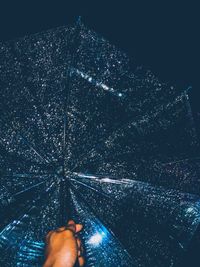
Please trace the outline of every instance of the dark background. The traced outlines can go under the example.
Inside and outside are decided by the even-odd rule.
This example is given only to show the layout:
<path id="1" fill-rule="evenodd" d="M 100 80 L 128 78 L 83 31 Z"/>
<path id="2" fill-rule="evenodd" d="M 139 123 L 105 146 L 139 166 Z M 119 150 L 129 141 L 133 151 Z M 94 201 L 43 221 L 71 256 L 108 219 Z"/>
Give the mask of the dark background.
<path id="1" fill-rule="evenodd" d="M 192 108 L 198 125 L 198 117 L 200 117 L 200 107 L 199 103 L 200 95 L 199 64 L 200 60 L 200 44 L 199 40 L 200 20 L 199 9 L 197 3 L 190 1 L 186 4 L 182 1 L 136 1 L 122 1 L 121 5 L 117 4 L 117 1 L 107 1 L 107 4 L 99 6 L 93 4 L 87 7 L 80 6 L 80 3 L 76 3 L 72 6 L 71 1 L 42 1 L 38 2 L 34 1 L 3 1 L 0 2 L 0 40 L 7 40 L 59 26 L 75 22 L 78 15 L 82 14 L 82 21 L 90 28 L 99 33 L 129 55 L 133 62 L 133 66 L 142 65 L 148 68 L 156 74 L 160 80 L 169 82 L 171 84 L 175 85 L 181 89 L 185 89 L 192 85 L 190 96 L 192 104 Z"/>

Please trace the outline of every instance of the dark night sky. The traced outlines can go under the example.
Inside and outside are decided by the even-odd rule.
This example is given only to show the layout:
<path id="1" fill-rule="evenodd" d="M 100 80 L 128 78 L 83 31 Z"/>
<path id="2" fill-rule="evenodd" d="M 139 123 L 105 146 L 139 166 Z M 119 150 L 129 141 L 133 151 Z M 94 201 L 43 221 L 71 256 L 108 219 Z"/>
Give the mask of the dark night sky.
<path id="1" fill-rule="evenodd" d="M 6 40 L 51 28 L 71 23 L 76 20 L 77 15 L 84 14 L 82 17 L 83 22 L 89 27 L 102 35 L 128 54 L 132 60 L 133 64 L 146 66 L 154 72 L 162 81 L 166 81 L 175 85 L 181 88 L 193 87 L 192 92 L 193 110 L 200 110 L 198 97 L 200 93 L 199 68 L 200 56 L 199 50 L 200 46 L 199 38 L 200 20 L 198 13 L 198 7 L 193 4 L 190 0 L 186 6 L 183 2 L 173 1 L 170 5 L 168 1 L 160 1 L 157 3 L 154 1 L 130 1 L 133 5 L 127 5 L 128 2 L 123 1 L 124 5 L 120 6 L 113 4 L 98 7 L 93 5 L 92 9 L 82 8 L 72 8 L 68 1 L 61 2 L 55 1 L 54 3 L 41 1 L 43 4 L 32 1 L 26 1 L 25 5 L 18 1 L 5 1 L 6 4 L 0 6 L 0 40 Z"/>

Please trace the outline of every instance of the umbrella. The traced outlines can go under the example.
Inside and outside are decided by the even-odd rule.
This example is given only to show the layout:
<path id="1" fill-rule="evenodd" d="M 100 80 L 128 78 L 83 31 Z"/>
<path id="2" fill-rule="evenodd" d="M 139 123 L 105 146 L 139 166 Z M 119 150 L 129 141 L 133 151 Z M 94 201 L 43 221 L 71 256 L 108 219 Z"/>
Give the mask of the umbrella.
<path id="1" fill-rule="evenodd" d="M 139 67 L 132 70 L 127 56 L 106 40 L 88 28 L 79 20 L 76 24 L 54 29 L 0 44 L 0 84 L 1 90 L 0 111 L 0 155 L 1 189 L 0 193 L 1 227 L 0 234 L 1 266 L 41 266 L 44 259 L 44 237 L 47 232 L 64 224 L 70 217 L 84 224 L 84 230 L 81 235 L 85 245 L 87 262 L 86 266 L 152 266 L 156 267 L 175 266 L 181 262 L 198 232 L 200 215 L 198 142 L 187 90 L 180 90 L 166 83 L 161 82 L 149 70 Z"/>

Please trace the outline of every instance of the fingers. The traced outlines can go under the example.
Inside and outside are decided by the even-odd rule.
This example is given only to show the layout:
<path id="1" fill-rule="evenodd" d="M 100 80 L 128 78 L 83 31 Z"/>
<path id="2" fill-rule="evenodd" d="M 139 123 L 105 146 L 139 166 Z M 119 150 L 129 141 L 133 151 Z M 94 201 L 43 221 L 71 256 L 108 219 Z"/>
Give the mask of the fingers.
<path id="1" fill-rule="evenodd" d="M 77 237 L 76 240 L 77 242 L 78 254 L 79 257 L 83 255 L 83 248 L 80 238 Z"/>
<path id="2" fill-rule="evenodd" d="M 83 228 L 83 225 L 79 224 L 77 224 L 73 221 L 75 220 L 69 220 L 67 224 L 67 228 L 71 230 L 75 233 L 76 233 L 80 232 Z"/>
<path id="3" fill-rule="evenodd" d="M 84 257 L 78 257 L 78 262 L 80 267 L 84 266 L 85 262 L 85 261 Z"/>
<path id="4" fill-rule="evenodd" d="M 55 232 L 60 232 L 64 231 L 68 229 L 75 233 L 76 233 L 80 232 L 83 228 L 83 225 L 79 224 L 76 224 L 73 220 L 69 220 L 66 226 L 61 227 L 55 230 Z"/>
<path id="5" fill-rule="evenodd" d="M 83 257 L 84 253 L 84 250 L 81 239 L 77 236 L 75 236 L 77 244 L 78 254 L 77 253 L 78 257 L 78 262 L 80 267 L 84 266 L 85 262 L 84 255 Z M 76 224 L 73 220 L 69 220 L 67 224 L 67 229 L 69 229 L 75 233 L 76 233 L 80 232 L 83 228 L 83 225 L 81 224 Z"/>
<path id="6" fill-rule="evenodd" d="M 81 224 L 76 224 L 76 233 L 80 232 L 83 228 L 83 225 Z"/>
<path id="7" fill-rule="evenodd" d="M 46 236 L 46 242 L 48 242 L 50 238 L 51 234 L 52 236 L 53 231 L 52 231 L 48 232 L 48 234 Z"/>
<path id="8" fill-rule="evenodd" d="M 69 220 L 67 224 L 67 229 L 71 230 L 72 232 L 76 233 L 76 225 L 74 221 L 73 220 Z"/>
<path id="9" fill-rule="evenodd" d="M 78 251 L 78 259 L 79 265 L 80 267 L 84 265 L 85 264 L 84 253 L 84 249 L 82 244 L 82 240 L 81 242 L 80 238 L 77 237 L 76 239 L 77 243 Z"/>

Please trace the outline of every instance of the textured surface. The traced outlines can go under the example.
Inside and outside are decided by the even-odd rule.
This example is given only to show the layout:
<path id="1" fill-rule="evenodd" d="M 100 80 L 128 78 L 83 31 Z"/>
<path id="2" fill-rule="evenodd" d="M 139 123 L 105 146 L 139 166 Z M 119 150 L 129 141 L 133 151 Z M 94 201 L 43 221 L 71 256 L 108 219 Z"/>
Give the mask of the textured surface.
<path id="1" fill-rule="evenodd" d="M 1 92 L 0 105 L 0 201 L 1 221 L 0 240 L 1 266 L 42 266 L 44 247 L 43 240 L 47 232 L 58 227 L 65 222 L 67 218 L 72 217 L 85 226 L 82 236 L 86 248 L 87 266 L 114 266 L 169 267 L 176 266 L 188 248 L 199 224 L 200 216 L 200 192 L 198 144 L 187 91 L 182 91 L 170 85 L 161 82 L 148 70 L 141 68 L 130 70 L 128 57 L 118 50 L 106 40 L 80 23 L 72 27 L 62 27 L 21 39 L 0 44 L 0 88 Z"/>

